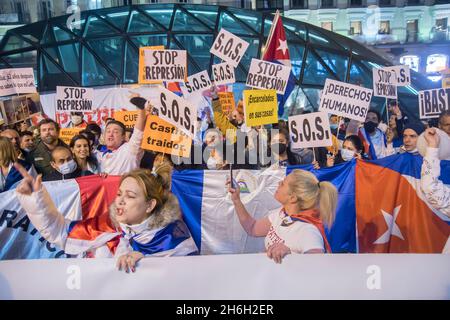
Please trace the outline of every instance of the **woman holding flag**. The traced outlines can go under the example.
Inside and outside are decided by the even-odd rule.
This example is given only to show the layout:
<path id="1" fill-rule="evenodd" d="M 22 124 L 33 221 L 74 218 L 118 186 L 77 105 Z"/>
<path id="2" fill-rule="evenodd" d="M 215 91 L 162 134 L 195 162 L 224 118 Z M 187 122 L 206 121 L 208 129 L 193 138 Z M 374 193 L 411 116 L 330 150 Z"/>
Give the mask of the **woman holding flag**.
<path id="1" fill-rule="evenodd" d="M 282 207 L 271 211 L 263 218 L 257 220 L 250 216 L 240 199 L 240 188 L 232 188 L 229 180 L 227 184 L 235 209 L 242 227 L 251 236 L 260 237 L 264 236 L 267 255 L 277 263 L 281 263 L 283 257 L 291 253 L 332 253 L 325 232 L 325 226 L 330 228 L 334 221 L 338 194 L 336 188 L 329 182 L 321 182 L 311 173 L 307 171 L 296 169 L 281 182 L 274 196 L 277 201 L 281 203 Z"/>
<path id="2" fill-rule="evenodd" d="M 194 254 L 198 251 L 187 227 L 182 219 L 177 199 L 170 191 L 171 179 L 171 167 L 165 164 L 150 171 L 146 169 L 136 169 L 122 176 L 116 197 L 110 208 L 109 213 L 78 221 L 69 221 L 57 210 L 39 175 L 35 180 L 21 165 L 15 164 L 24 178 L 22 182 L 16 189 L 16 194 L 22 206 L 35 227 L 47 241 L 60 247 L 68 254 L 80 257 L 117 257 L 117 265 L 119 270 L 123 269 L 127 272 L 135 270 L 136 263 L 145 256 L 165 256 Z"/>

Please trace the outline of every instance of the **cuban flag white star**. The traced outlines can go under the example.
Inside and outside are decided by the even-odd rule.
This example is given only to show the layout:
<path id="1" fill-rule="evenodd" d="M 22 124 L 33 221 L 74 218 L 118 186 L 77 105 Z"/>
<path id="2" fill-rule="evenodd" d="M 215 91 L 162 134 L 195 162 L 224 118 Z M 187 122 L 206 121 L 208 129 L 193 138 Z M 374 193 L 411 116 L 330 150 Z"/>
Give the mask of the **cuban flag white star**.
<path id="1" fill-rule="evenodd" d="M 404 238 L 398 226 L 395 222 L 397 218 L 400 211 L 401 205 L 398 206 L 394 208 L 393 215 L 392 215 L 388 213 L 383 210 L 381 210 L 386 223 L 388 228 L 386 232 L 379 238 L 373 243 L 375 244 L 384 244 L 389 242 L 391 237 L 391 236 L 395 236 L 403 240 L 404 240 Z"/>
<path id="2" fill-rule="evenodd" d="M 287 49 L 288 51 L 287 40 L 283 40 L 279 39 L 279 48 L 278 46 L 277 50 L 281 50 L 283 52 L 283 56 L 284 54 L 285 56 Z"/>

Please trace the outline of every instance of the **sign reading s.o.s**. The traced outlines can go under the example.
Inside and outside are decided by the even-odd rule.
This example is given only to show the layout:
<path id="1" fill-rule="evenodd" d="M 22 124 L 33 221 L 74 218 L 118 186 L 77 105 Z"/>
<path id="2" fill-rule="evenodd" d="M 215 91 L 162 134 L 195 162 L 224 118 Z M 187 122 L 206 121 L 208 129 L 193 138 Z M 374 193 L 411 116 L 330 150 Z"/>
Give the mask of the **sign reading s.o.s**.
<path id="1" fill-rule="evenodd" d="M 233 66 L 228 63 L 224 62 L 226 63 L 223 63 L 212 65 L 212 76 L 214 83 L 217 87 L 219 85 L 230 84 L 235 83 L 235 71 L 233 67 Z"/>
<path id="2" fill-rule="evenodd" d="M 209 76 L 206 70 L 200 72 L 190 76 L 187 78 L 187 82 L 185 82 L 185 90 L 184 94 L 189 95 L 201 93 L 211 87 L 212 84 Z"/>
<path id="3" fill-rule="evenodd" d="M 308 114 L 292 116 L 288 118 L 288 123 L 292 145 L 293 148 L 326 147 L 332 145 L 332 136 L 329 123 L 328 115 L 322 111 Z"/>
<path id="4" fill-rule="evenodd" d="M 236 68 L 238 65 L 249 45 L 249 43 L 233 34 L 222 28 L 216 38 L 209 52 L 227 62 Z"/>
<path id="5" fill-rule="evenodd" d="M 159 116 L 166 121 L 178 128 L 191 138 L 193 138 L 196 132 L 197 116 L 197 107 L 191 104 L 191 103 L 168 90 L 162 87 L 158 87 L 158 98 L 155 102 L 155 107 L 159 109 Z"/>

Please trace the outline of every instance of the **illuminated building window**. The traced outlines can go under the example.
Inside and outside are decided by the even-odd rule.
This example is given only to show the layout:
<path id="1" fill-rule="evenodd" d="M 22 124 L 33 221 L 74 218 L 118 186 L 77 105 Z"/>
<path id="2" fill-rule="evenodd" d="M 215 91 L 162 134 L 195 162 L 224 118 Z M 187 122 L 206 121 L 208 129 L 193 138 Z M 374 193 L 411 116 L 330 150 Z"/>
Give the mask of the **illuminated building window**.
<path id="1" fill-rule="evenodd" d="M 418 72 L 419 70 L 420 59 L 419 56 L 413 55 L 407 55 L 400 57 L 400 62 L 402 65 L 406 65 L 410 67 L 410 69 L 414 70 L 414 71 Z"/>
<path id="2" fill-rule="evenodd" d="M 362 28 L 361 21 L 351 21 L 350 24 L 349 34 L 352 35 L 361 35 L 362 33 Z"/>
<path id="3" fill-rule="evenodd" d="M 380 21 L 380 25 L 379 29 L 378 34 L 390 34 L 390 21 Z"/>
<path id="4" fill-rule="evenodd" d="M 324 29 L 331 31 L 333 31 L 333 22 L 321 22 L 321 27 Z"/>
<path id="5" fill-rule="evenodd" d="M 427 57 L 427 61 L 426 72 L 429 73 L 435 73 L 443 70 L 447 68 L 448 62 L 448 56 L 443 54 L 434 54 Z"/>

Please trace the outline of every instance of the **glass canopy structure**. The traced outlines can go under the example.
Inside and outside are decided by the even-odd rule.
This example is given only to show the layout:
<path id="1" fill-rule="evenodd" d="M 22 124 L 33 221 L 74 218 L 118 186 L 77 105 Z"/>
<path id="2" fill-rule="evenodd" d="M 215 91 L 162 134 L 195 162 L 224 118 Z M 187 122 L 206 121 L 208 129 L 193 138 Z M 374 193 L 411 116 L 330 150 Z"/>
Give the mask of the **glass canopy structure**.
<path id="1" fill-rule="evenodd" d="M 57 17 L 9 30 L 0 43 L 0 68 L 34 67 L 38 91 L 42 93 L 55 91 L 57 85 L 76 86 L 109 86 L 138 83 L 138 53 L 141 46 L 163 45 L 171 49 L 184 49 L 188 51 L 188 65 L 189 75 L 206 69 L 210 72 L 212 64 L 219 63 L 220 59 L 210 54 L 209 50 L 219 30 L 223 27 L 251 44 L 236 70 L 236 91 L 243 90 L 251 58 L 260 57 L 274 17 L 269 13 L 219 6 L 176 4 L 150 4 L 115 7 L 81 12 L 80 19 L 69 15 Z M 283 18 L 293 69 L 297 84 L 288 101 L 285 115 L 297 113 L 302 110 L 317 110 L 319 99 L 319 92 L 323 87 L 326 77 L 372 88 L 372 67 L 391 64 L 367 48 L 348 38 L 300 21 Z M 399 88 L 399 99 L 411 112 L 410 116 L 416 117 L 413 110 L 417 110 L 417 91 L 430 88 L 431 84 L 421 75 L 414 73 L 412 86 Z M 384 104 L 385 98 L 374 98 L 373 103 L 380 109 Z"/>

